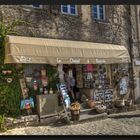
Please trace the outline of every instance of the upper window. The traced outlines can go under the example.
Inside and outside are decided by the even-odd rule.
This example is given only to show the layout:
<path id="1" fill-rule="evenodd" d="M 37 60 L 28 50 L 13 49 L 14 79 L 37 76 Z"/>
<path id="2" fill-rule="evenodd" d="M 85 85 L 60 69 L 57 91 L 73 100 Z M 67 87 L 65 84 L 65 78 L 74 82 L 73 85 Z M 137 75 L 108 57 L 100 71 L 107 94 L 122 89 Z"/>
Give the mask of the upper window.
<path id="1" fill-rule="evenodd" d="M 61 5 L 61 12 L 65 14 L 77 15 L 77 6 L 75 5 Z"/>
<path id="2" fill-rule="evenodd" d="M 105 9 L 104 5 L 93 5 L 92 10 L 93 15 L 94 19 L 99 20 L 105 20 Z"/>

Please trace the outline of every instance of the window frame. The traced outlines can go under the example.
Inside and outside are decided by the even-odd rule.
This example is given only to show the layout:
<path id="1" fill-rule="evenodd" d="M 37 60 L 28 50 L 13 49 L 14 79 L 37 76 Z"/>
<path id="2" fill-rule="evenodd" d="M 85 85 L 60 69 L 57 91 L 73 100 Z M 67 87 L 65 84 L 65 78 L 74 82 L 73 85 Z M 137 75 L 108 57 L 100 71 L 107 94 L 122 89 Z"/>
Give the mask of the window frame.
<path id="1" fill-rule="evenodd" d="M 101 21 L 105 21 L 106 17 L 105 10 L 105 5 L 101 5 L 103 6 L 103 19 L 100 18 L 100 5 L 92 5 L 92 15 L 94 19 L 94 20 Z M 94 6 L 98 7 L 97 8 L 97 18 L 94 17 Z"/>
<path id="2" fill-rule="evenodd" d="M 78 14 L 78 8 L 76 4 L 75 7 L 75 14 L 73 13 L 71 13 L 71 5 L 67 5 L 67 8 L 68 12 L 64 12 L 63 9 L 63 5 L 61 5 L 61 13 L 64 14 L 69 15 L 73 15 L 77 16 Z"/>

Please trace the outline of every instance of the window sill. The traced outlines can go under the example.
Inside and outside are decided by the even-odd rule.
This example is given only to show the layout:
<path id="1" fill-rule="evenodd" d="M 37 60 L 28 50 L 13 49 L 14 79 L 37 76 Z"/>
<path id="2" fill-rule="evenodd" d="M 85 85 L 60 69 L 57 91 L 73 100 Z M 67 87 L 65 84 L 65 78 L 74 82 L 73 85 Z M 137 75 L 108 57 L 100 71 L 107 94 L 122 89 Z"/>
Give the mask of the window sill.
<path id="1" fill-rule="evenodd" d="M 43 10 L 43 8 L 42 7 L 38 8 L 40 7 L 33 7 L 30 5 L 23 5 L 21 6 L 24 10 L 28 11 L 35 10 Z"/>
<path id="2" fill-rule="evenodd" d="M 66 13 L 61 12 L 61 15 L 65 15 L 77 17 L 80 15 L 76 14 Z"/>
<path id="3" fill-rule="evenodd" d="M 110 23 L 106 20 L 102 20 L 94 19 L 93 22 L 96 23 L 107 24 Z"/>

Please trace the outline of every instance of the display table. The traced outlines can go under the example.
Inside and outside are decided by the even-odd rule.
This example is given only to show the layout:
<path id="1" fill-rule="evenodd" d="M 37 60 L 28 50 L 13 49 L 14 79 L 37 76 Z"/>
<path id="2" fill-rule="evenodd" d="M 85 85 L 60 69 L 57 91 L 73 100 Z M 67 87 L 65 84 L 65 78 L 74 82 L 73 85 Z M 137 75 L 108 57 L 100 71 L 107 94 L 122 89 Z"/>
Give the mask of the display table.
<path id="1" fill-rule="evenodd" d="M 38 95 L 36 96 L 37 102 L 37 111 L 40 118 L 52 116 L 56 115 L 56 114 L 62 110 L 63 110 L 63 106 L 58 106 L 58 94 L 50 94 L 46 95 Z"/>

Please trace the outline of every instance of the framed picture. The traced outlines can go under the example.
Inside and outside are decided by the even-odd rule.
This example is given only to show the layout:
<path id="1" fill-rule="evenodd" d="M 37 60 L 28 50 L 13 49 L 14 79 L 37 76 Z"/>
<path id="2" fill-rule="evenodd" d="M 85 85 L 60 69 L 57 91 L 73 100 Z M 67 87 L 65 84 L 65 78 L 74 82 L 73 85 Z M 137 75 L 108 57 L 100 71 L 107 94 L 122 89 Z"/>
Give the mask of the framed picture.
<path id="1" fill-rule="evenodd" d="M 25 99 L 21 100 L 20 107 L 21 110 L 26 109 L 34 108 L 34 103 L 33 98 L 30 97 L 29 99 Z"/>

